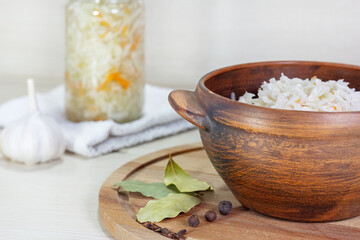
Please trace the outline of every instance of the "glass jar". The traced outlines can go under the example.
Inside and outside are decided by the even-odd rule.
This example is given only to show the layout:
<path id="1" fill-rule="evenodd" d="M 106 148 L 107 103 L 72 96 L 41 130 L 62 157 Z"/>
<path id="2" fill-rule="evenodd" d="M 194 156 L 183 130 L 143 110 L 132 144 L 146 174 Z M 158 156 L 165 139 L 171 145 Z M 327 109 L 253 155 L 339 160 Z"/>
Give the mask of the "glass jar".
<path id="1" fill-rule="evenodd" d="M 125 122 L 137 119 L 141 116 L 144 96 L 144 8 L 142 0 L 70 0 L 66 8 L 66 71 L 65 75 L 66 81 L 66 114 L 68 119 L 72 121 L 94 121 L 112 119 L 118 122 Z"/>

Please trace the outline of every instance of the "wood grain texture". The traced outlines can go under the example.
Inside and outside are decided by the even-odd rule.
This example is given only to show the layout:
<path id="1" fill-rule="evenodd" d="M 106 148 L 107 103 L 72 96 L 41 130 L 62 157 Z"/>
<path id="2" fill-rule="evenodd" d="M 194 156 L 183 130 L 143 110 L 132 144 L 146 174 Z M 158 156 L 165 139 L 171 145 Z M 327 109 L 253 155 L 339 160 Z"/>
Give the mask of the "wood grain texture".
<path id="1" fill-rule="evenodd" d="M 235 92 L 237 98 L 246 91 L 256 93 L 262 82 L 273 77 L 279 79 L 281 72 L 290 77 L 309 78 L 316 76 L 322 80 L 341 79 L 350 82 L 350 86 L 360 90 L 360 67 L 342 64 L 315 62 L 265 62 L 232 66 L 214 71 L 201 78 L 195 93 L 185 95 L 175 91 L 169 95 L 170 103 L 177 112 L 195 125 L 204 124 L 192 116 L 192 112 L 204 112 L 207 126 L 199 129 L 205 149 L 215 168 L 238 200 L 246 207 L 271 216 L 298 221 L 316 222 L 329 221 L 351 218 L 360 214 L 360 112 L 316 112 L 272 109 L 240 103 L 229 99 L 231 92 Z"/>
<path id="2" fill-rule="evenodd" d="M 164 170 L 167 162 L 168 154 L 172 153 L 175 161 L 192 175 L 211 184 L 214 188 L 214 192 L 207 192 L 202 197 L 202 203 L 185 214 L 181 214 L 173 219 L 166 219 L 158 224 L 162 227 L 166 227 L 173 231 L 177 231 L 185 228 L 189 231 L 185 236 L 190 240 L 211 240 L 234 239 L 234 235 L 238 239 L 275 239 L 279 240 L 286 239 L 360 239 L 360 217 L 331 223 L 304 223 L 292 222 L 266 216 L 247 209 L 237 202 L 226 185 L 216 172 L 200 144 L 195 144 L 166 149 L 134 160 L 114 172 L 104 183 L 99 194 L 99 211 L 102 222 L 115 239 L 127 240 L 140 239 L 168 239 L 147 229 L 137 222 L 135 215 L 139 208 L 144 206 L 149 199 L 137 193 L 131 193 L 123 192 L 119 194 L 111 186 L 115 183 L 120 181 L 134 179 L 147 182 L 162 181 Z M 231 214 L 227 216 L 218 215 L 216 222 L 209 223 L 205 221 L 204 215 L 207 210 L 213 210 L 217 212 L 217 203 L 222 200 L 228 200 L 232 201 L 234 208 Z M 187 218 L 193 214 L 198 214 L 201 222 L 200 227 L 192 228 L 187 225 Z"/>

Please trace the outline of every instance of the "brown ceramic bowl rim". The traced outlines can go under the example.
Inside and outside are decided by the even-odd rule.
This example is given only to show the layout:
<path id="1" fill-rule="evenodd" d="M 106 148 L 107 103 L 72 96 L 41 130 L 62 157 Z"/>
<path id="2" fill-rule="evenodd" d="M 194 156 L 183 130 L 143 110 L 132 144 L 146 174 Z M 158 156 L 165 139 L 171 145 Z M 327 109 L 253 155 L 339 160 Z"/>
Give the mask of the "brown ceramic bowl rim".
<path id="1" fill-rule="evenodd" d="M 284 109 L 272 108 L 253 105 L 232 100 L 229 98 L 220 95 L 212 91 L 205 86 L 205 82 L 213 77 L 232 70 L 250 67 L 263 66 L 274 64 L 285 64 L 289 65 L 294 64 L 310 64 L 325 65 L 349 69 L 358 70 L 360 71 L 360 66 L 340 63 L 327 62 L 315 61 L 302 61 L 291 60 L 287 61 L 269 61 L 248 63 L 233 65 L 217 69 L 208 73 L 201 78 L 197 86 L 204 92 L 211 95 L 216 98 L 220 101 L 223 101 L 228 104 L 236 104 L 240 106 L 248 107 L 250 109 L 260 109 L 264 111 L 279 112 L 279 113 L 304 114 L 314 114 L 318 115 L 320 114 L 324 115 L 343 114 L 360 114 L 360 111 L 341 111 L 337 112 L 313 111 L 308 111 Z M 270 79 L 264 79 L 264 81 L 268 81 Z M 333 80 L 338 80 L 337 78 Z"/>

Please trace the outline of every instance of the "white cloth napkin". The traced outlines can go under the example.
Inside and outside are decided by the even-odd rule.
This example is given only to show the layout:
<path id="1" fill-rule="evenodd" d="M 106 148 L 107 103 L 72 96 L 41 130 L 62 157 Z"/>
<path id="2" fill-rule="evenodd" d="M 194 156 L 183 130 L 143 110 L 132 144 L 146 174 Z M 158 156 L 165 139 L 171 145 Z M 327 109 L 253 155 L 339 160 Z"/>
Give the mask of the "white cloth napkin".
<path id="1" fill-rule="evenodd" d="M 59 123 L 67 143 L 67 150 L 87 157 L 94 157 L 118 150 L 122 148 L 131 146 L 158 138 L 184 131 L 193 127 L 190 123 L 178 116 L 168 103 L 167 98 L 171 89 L 164 88 L 148 85 L 145 86 L 145 101 L 143 115 L 140 119 L 127 123 L 119 124 L 111 120 L 94 122 L 90 121 L 86 122 L 76 123 L 67 120 L 65 116 L 65 92 L 63 84 L 47 93 L 37 94 L 38 105 L 42 113 L 49 115 Z M 28 113 L 28 98 L 26 96 L 6 102 L 0 106 L 0 127 L 3 127 L 12 122 L 22 117 Z"/>

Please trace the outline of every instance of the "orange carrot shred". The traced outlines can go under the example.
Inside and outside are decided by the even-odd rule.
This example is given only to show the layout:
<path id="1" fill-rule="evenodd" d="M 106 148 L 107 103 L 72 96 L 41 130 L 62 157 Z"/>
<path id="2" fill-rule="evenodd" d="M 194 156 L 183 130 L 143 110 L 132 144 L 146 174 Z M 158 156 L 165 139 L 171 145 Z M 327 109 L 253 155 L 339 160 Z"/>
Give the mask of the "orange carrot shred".
<path id="1" fill-rule="evenodd" d="M 337 110 L 336 106 L 332 106 L 334 110 Z"/>
<path id="2" fill-rule="evenodd" d="M 130 9 L 126 6 L 125 5 L 124 9 L 127 14 L 130 14 L 131 13 Z"/>
<path id="3" fill-rule="evenodd" d="M 101 22 L 100 20 L 100 24 L 106 27 L 110 27 L 110 24 L 106 21 L 102 20 Z"/>
<path id="4" fill-rule="evenodd" d="M 85 89 L 82 82 L 80 82 L 79 95 L 80 96 L 84 96 L 85 92 Z"/>
<path id="5" fill-rule="evenodd" d="M 108 33 L 108 31 L 106 31 L 99 37 L 103 39 L 104 38 L 105 38 Z"/>
<path id="6" fill-rule="evenodd" d="M 112 74 L 109 74 L 107 78 L 102 84 L 98 86 L 97 91 L 101 91 L 105 89 L 106 85 L 113 80 Z"/>
<path id="7" fill-rule="evenodd" d="M 106 120 L 106 118 L 99 116 L 98 116 L 93 120 L 96 121 L 101 121 Z"/>
<path id="8" fill-rule="evenodd" d="M 126 41 L 121 41 L 123 42 L 120 42 L 121 47 L 124 49 L 126 45 Z"/>
<path id="9" fill-rule="evenodd" d="M 130 85 L 130 83 L 128 81 L 121 77 L 117 75 L 115 79 L 124 89 L 125 90 L 127 90 Z"/>
<path id="10" fill-rule="evenodd" d="M 98 86 L 97 91 L 101 91 L 105 89 L 106 85 L 110 82 L 115 80 L 117 82 L 122 86 L 124 90 L 127 90 L 130 85 L 130 83 L 126 80 L 124 78 L 120 77 L 120 73 L 118 72 L 114 72 L 116 73 L 110 73 L 107 78 L 102 84 Z"/>
<path id="11" fill-rule="evenodd" d="M 131 47 L 130 50 L 131 48 L 131 52 L 132 51 L 136 50 L 138 43 L 140 39 L 140 37 L 138 34 L 135 38 L 134 42 Z"/>
<path id="12" fill-rule="evenodd" d="M 121 33 L 121 35 L 125 35 L 127 32 L 128 27 L 129 26 L 125 25 Z"/>

